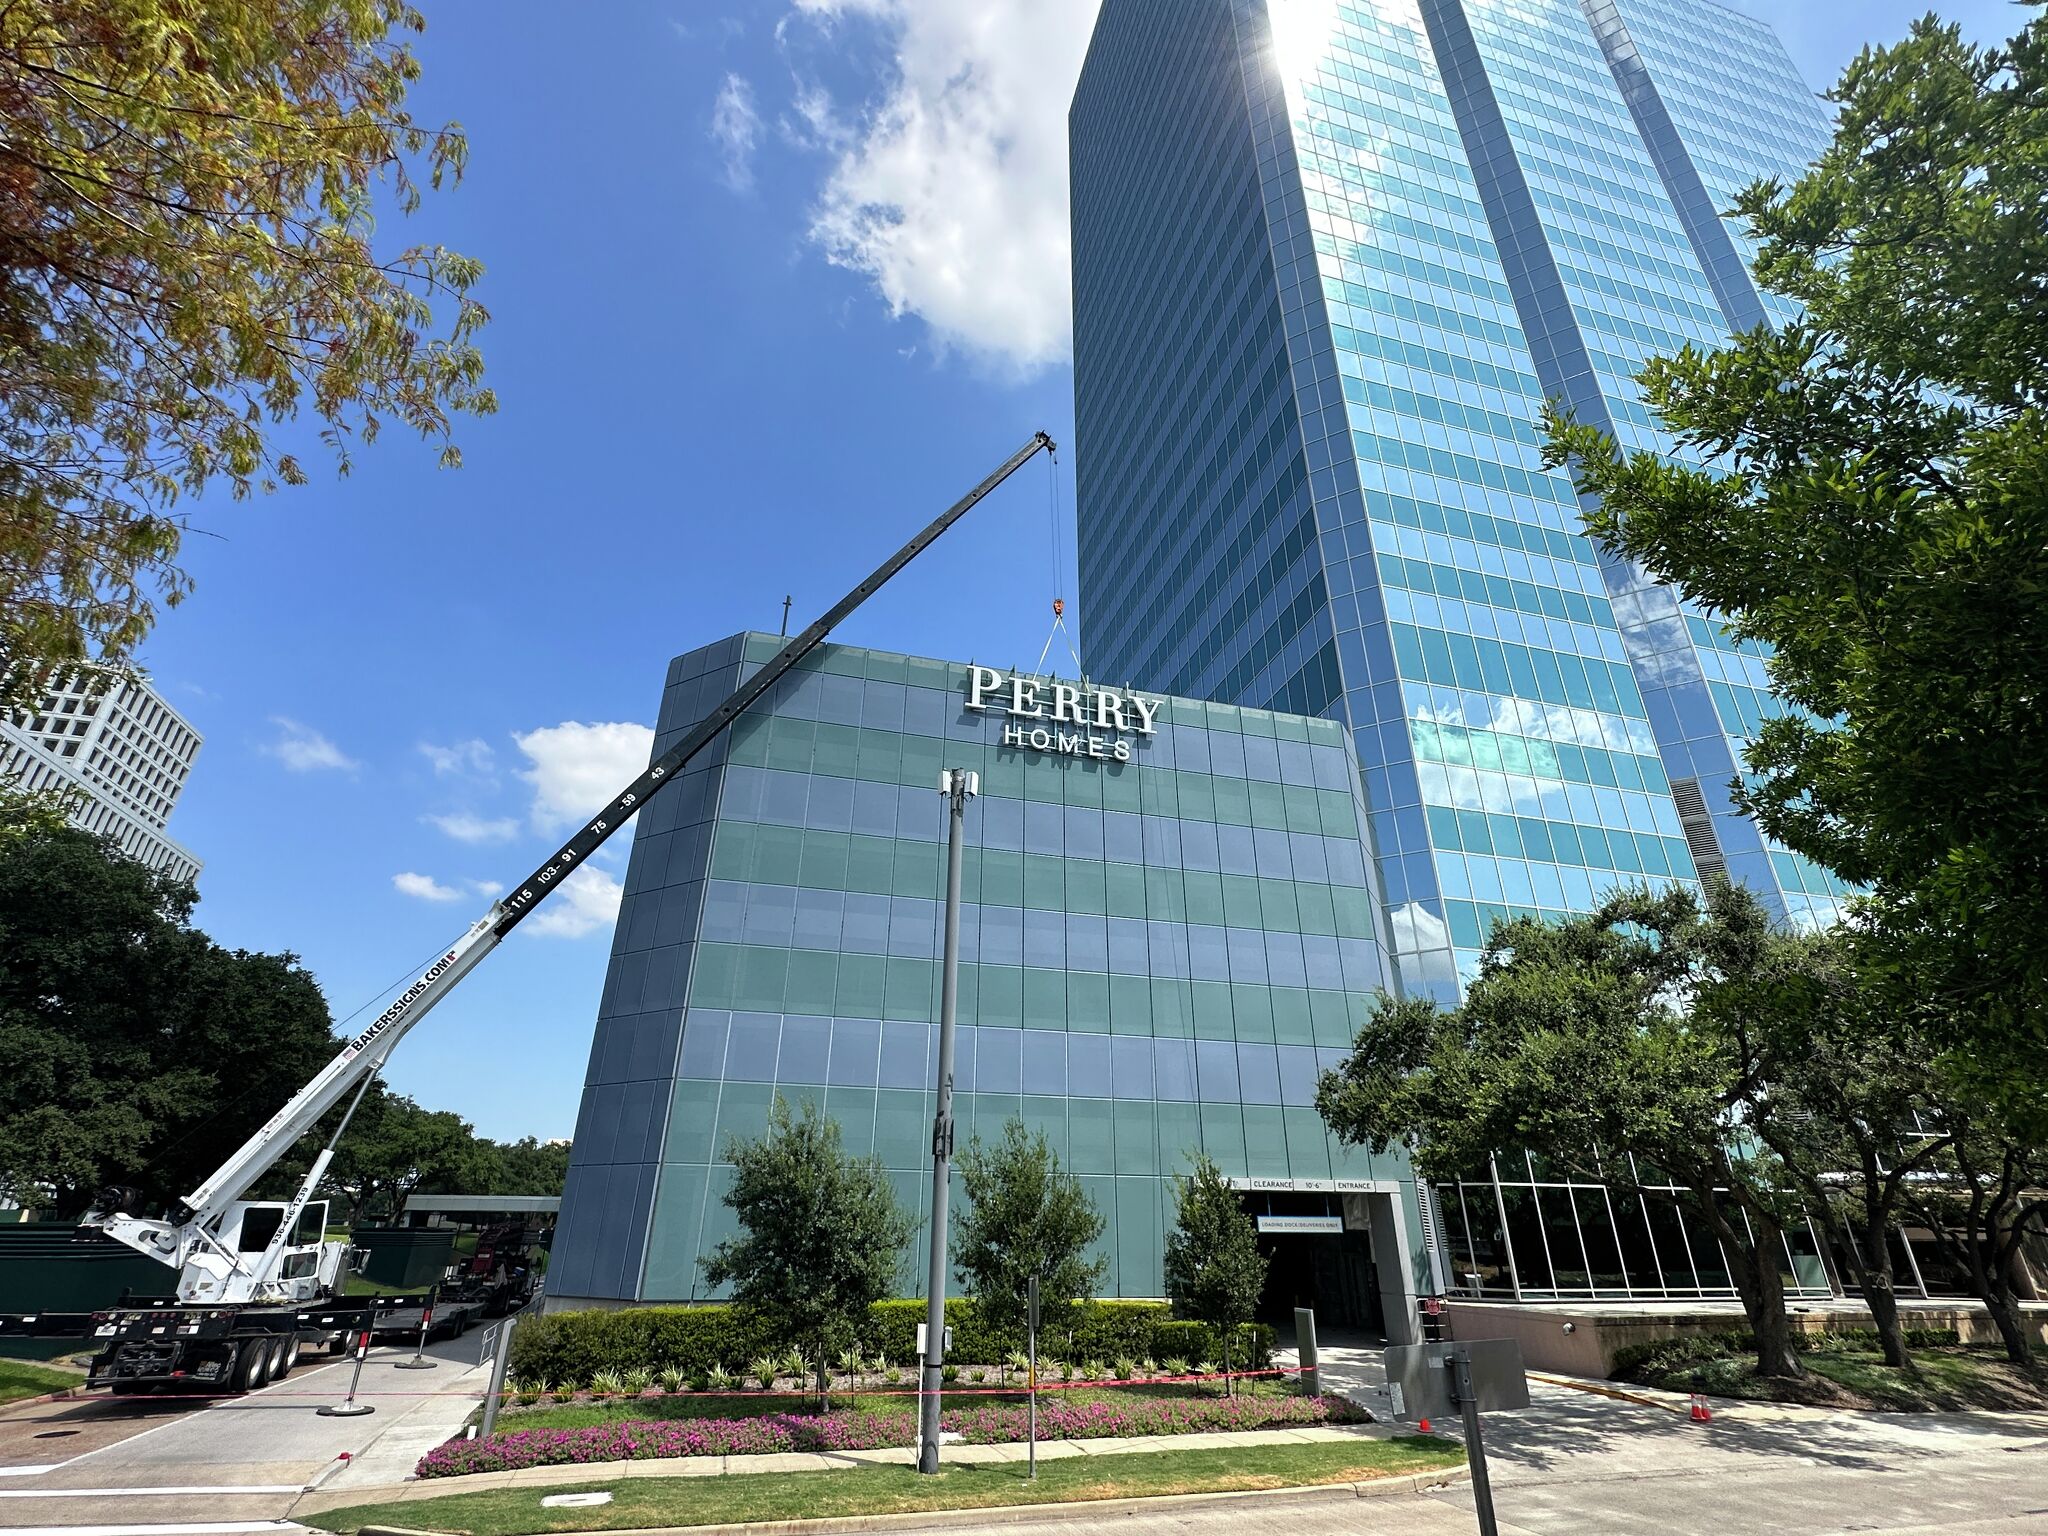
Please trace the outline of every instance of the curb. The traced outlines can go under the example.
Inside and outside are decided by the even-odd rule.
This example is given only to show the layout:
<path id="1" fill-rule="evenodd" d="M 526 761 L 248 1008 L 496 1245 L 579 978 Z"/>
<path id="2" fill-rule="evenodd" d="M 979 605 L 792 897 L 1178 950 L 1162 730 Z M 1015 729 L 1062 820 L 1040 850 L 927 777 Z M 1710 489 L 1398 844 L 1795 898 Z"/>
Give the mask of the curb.
<path id="1" fill-rule="evenodd" d="M 1470 1481 L 1469 1468 L 1455 1467 L 1350 1483 L 1312 1484 L 1281 1488 L 1047 1503 L 981 1506 L 838 1518 L 608 1530 L 605 1536 L 809 1536 L 823 1532 L 879 1532 L 923 1529 L 970 1520 L 983 1525 L 1026 1525 L 1083 1516 L 1108 1517 L 1261 1499 L 1372 1499 L 1419 1493 Z M 433 1532 L 398 1526 L 364 1525 L 357 1536 L 441 1536 Z"/>
<path id="2" fill-rule="evenodd" d="M 89 1396 L 87 1389 L 82 1386 L 74 1388 L 68 1388 L 34 1397 L 13 1400 L 0 1405 L 0 1418 L 14 1410 L 85 1398 Z"/>
<path id="3" fill-rule="evenodd" d="M 1531 1379 L 1592 1395 L 1596 1395 L 1641 1406 L 1651 1407 L 1682 1415 L 1688 1410 L 1674 1403 L 1573 1378 L 1553 1376 L 1532 1371 L 1527 1374 Z"/>

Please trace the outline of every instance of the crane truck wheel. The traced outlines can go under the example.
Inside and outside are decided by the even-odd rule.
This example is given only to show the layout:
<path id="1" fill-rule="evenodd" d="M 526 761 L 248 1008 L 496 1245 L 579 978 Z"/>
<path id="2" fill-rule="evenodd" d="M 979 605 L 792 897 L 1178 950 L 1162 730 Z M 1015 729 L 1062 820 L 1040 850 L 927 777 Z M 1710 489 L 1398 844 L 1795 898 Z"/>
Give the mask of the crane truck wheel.
<path id="1" fill-rule="evenodd" d="M 279 1380 L 285 1377 L 294 1369 L 300 1358 L 302 1347 L 302 1341 L 299 1335 L 295 1332 L 288 1336 L 282 1369 L 275 1374 Z"/>
<path id="2" fill-rule="evenodd" d="M 250 1338 L 244 1340 L 239 1347 L 236 1365 L 230 1379 L 231 1391 L 255 1391 L 264 1385 L 268 1378 L 269 1344 L 265 1338 Z"/>
<path id="3" fill-rule="evenodd" d="M 288 1369 L 287 1359 L 288 1341 L 284 1335 L 276 1335 L 270 1340 L 265 1372 L 267 1382 L 274 1382 L 282 1380 Z"/>

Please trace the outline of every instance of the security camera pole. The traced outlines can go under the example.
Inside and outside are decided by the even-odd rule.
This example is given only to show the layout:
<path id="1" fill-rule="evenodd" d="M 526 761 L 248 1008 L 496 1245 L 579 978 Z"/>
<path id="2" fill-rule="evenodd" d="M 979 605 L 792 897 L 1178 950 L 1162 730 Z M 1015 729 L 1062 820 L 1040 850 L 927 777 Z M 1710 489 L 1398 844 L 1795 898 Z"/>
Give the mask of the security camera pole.
<path id="1" fill-rule="evenodd" d="M 954 1140 L 952 1109 L 964 817 L 967 799 L 978 792 L 978 774 L 952 768 L 943 772 L 940 786 L 949 810 L 948 853 L 936 1107 L 933 1131 L 933 1179 L 926 1340 L 920 1395 L 919 1473 L 936 1473 L 939 1469 L 939 1425 L 946 1336 L 944 1307 L 949 1255 L 948 1211 L 950 1166 Z"/>

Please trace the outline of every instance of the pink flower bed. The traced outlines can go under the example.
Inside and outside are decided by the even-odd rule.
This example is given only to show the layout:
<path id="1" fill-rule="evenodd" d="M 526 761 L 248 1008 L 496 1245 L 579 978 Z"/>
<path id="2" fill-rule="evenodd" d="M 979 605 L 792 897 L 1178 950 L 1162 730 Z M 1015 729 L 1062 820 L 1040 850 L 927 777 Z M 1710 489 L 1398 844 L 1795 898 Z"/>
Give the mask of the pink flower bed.
<path id="1" fill-rule="evenodd" d="M 906 1446 L 914 1442 L 914 1420 L 908 1412 L 878 1413 L 843 1410 L 820 1415 L 772 1414 L 746 1418 L 620 1422 L 571 1430 L 547 1429 L 502 1431 L 485 1440 L 453 1440 L 429 1452 L 416 1467 L 419 1478 L 439 1478 L 493 1471 L 626 1460 L 757 1454 L 787 1451 L 850 1451 Z M 1365 1423 L 1371 1416 L 1343 1397 L 1245 1397 L 1079 1402 L 1041 1399 L 1038 1438 L 1137 1437 L 1321 1423 Z M 1027 1407 L 1009 1403 L 947 1410 L 941 1426 L 976 1444 L 1015 1443 L 1027 1438 Z"/>
<path id="2" fill-rule="evenodd" d="M 728 1419 L 625 1421 L 576 1429 L 513 1430 L 494 1434 L 489 1439 L 449 1441 L 426 1454 L 416 1469 L 420 1478 L 457 1476 L 480 1472 L 625 1460 L 756 1454 L 779 1452 L 864 1450 L 908 1444 L 912 1438 L 910 1416 L 844 1411 L 810 1416 L 778 1414 Z"/>
<path id="3" fill-rule="evenodd" d="M 1146 1398 L 1106 1401 L 1040 1401 L 1038 1439 L 1045 1440 L 1109 1437 L 1142 1437 L 1326 1423 L 1369 1422 L 1369 1414 L 1341 1396 L 1318 1397 Z M 946 1411 L 942 1416 L 942 1428 L 961 1433 L 970 1444 L 1020 1443 L 1028 1437 L 1028 1408 L 1023 1404 L 1003 1403 Z"/>

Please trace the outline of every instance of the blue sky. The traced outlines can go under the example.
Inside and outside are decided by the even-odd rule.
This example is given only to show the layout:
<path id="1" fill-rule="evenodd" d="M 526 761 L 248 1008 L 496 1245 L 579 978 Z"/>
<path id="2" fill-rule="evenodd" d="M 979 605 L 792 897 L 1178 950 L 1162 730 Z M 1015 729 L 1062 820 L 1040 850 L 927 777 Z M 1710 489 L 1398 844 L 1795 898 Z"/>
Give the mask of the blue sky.
<path id="1" fill-rule="evenodd" d="M 384 236 L 439 241 L 485 261 L 486 358 L 502 411 L 459 432 L 467 466 L 440 472 L 428 449 L 387 434 L 343 481 L 316 467 L 312 486 L 244 503 L 201 502 L 186 555 L 198 592 L 160 624 L 142 659 L 207 742 L 169 831 L 206 861 L 198 921 L 226 945 L 299 953 L 343 1017 L 409 977 L 641 762 L 667 657 L 744 627 L 775 629 L 787 592 L 802 623 L 1040 426 L 1069 441 L 1063 116 L 1095 0 L 815 0 L 606 6 L 601 25 L 565 26 L 556 8 L 428 3 L 419 115 L 461 121 L 473 141 L 469 179 Z M 610 871 L 557 896 L 405 1043 L 390 1067 L 394 1085 L 497 1136 L 566 1135 L 573 1126 L 627 839 Z M 848 624 L 839 639 L 925 654 L 1029 663 L 1046 640 L 1055 585 L 1072 598 L 1072 466 L 1062 458 L 1057 494 L 1066 571 L 1054 573 L 1051 475 L 1042 462 L 1022 472 Z M 1810 83 L 1830 81 L 1864 41 L 1899 37 L 1922 6 L 1875 1 L 1752 8 L 1775 22 Z M 2021 13 L 1997 0 L 1948 7 L 1974 35 L 2003 34 Z"/>

